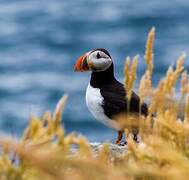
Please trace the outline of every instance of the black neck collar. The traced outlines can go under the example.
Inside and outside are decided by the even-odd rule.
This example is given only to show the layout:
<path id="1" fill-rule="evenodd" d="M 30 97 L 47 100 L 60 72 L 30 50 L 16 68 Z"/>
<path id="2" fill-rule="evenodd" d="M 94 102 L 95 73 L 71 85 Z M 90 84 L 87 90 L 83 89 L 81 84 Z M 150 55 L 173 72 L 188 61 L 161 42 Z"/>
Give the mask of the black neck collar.
<path id="1" fill-rule="evenodd" d="M 99 88 L 106 84 L 107 84 L 115 80 L 114 73 L 114 69 L 113 62 L 110 67 L 106 70 L 101 72 L 92 72 L 90 81 L 90 85 L 95 88 Z"/>

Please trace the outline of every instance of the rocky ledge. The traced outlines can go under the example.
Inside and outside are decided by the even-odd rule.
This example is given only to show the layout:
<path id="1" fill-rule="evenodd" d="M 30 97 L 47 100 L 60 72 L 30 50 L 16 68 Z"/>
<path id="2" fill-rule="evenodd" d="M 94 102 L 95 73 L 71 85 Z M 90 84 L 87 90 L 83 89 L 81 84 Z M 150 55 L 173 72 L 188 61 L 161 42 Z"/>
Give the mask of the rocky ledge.
<path id="1" fill-rule="evenodd" d="M 122 146 L 114 144 L 108 144 L 110 156 L 115 157 L 115 156 L 118 157 L 124 154 L 124 152 L 125 154 L 127 150 L 127 146 L 125 145 Z M 92 149 L 94 153 L 94 154 L 98 154 L 99 151 L 103 148 L 104 144 L 102 143 L 90 143 Z"/>

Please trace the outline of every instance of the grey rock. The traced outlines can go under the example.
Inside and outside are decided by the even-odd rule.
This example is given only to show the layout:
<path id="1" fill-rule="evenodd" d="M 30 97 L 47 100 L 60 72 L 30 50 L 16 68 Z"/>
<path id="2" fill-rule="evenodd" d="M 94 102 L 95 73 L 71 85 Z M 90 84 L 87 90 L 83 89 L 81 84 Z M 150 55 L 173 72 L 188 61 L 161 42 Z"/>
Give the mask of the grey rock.
<path id="1" fill-rule="evenodd" d="M 111 157 L 118 157 L 124 155 L 127 151 L 127 145 L 123 145 L 122 147 L 122 145 L 112 144 L 108 144 L 109 149 L 109 153 Z M 101 143 L 90 143 L 92 149 L 95 155 L 98 155 L 99 151 L 102 149 L 105 144 Z"/>

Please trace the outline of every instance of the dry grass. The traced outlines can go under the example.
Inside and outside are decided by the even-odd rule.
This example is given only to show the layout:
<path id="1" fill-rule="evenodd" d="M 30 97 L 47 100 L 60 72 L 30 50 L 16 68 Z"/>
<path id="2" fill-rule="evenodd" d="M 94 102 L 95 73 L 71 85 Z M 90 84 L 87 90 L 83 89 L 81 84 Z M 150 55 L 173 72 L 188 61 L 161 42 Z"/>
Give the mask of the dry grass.
<path id="1" fill-rule="evenodd" d="M 133 59 L 132 64 L 130 58 L 131 57 L 128 57 L 126 58 L 124 72 L 125 76 L 124 83 L 127 94 L 127 97 L 130 102 L 132 91 L 133 86 L 136 79 L 136 72 L 138 61 L 138 56 L 135 56 Z"/>
<path id="2" fill-rule="evenodd" d="M 22 136 L 18 143 L 11 139 L 4 139 L 0 141 L 1 146 L 0 165 L 0 180 L 14 179 L 33 180 L 43 179 L 47 180 L 60 179 L 79 180 L 84 179 L 99 180 L 107 179 L 111 180 L 116 179 L 122 180 L 123 179 L 169 179 L 173 180 L 182 179 L 188 179 L 189 175 L 189 96 L 188 98 L 189 88 L 188 75 L 183 66 L 185 55 L 181 55 L 177 62 L 176 68 L 170 67 L 167 72 L 164 79 L 161 79 L 156 89 L 152 89 L 151 84 L 151 78 L 153 70 L 153 46 L 155 30 L 153 27 L 148 36 L 145 57 L 147 65 L 147 69 L 142 78 L 139 88 L 139 92 L 142 103 L 146 97 L 150 96 L 151 102 L 149 105 L 150 109 L 150 114 L 146 119 L 142 118 L 139 120 L 141 141 L 138 145 L 133 142 L 132 138 L 128 137 L 128 151 L 120 157 L 110 157 L 109 152 L 109 145 L 106 143 L 97 156 L 95 156 L 89 144 L 85 138 L 74 134 L 69 134 L 65 136 L 63 127 L 61 123 L 61 113 L 67 98 L 65 95 L 59 102 L 52 116 L 50 112 L 46 112 L 41 118 L 32 117 L 28 126 Z M 131 91 L 136 75 L 136 70 L 137 60 L 130 66 L 130 61 L 126 61 L 125 72 L 125 81 L 126 89 Z M 175 95 L 174 86 L 181 75 L 180 88 L 180 100 L 186 102 L 183 111 L 184 116 L 183 120 L 178 118 L 180 101 L 177 102 L 168 100 Z M 74 154 L 70 151 L 72 144 L 78 145 L 78 152 Z M 151 113 L 156 114 L 152 123 Z"/>

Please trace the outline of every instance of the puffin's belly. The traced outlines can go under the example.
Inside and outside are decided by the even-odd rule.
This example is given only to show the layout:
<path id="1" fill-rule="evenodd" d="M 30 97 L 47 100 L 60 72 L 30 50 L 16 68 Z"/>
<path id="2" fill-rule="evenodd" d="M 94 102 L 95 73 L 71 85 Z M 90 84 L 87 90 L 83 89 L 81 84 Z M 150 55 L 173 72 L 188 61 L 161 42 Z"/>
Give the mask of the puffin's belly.
<path id="1" fill-rule="evenodd" d="M 86 103 L 89 110 L 96 119 L 100 121 L 104 124 L 114 129 L 119 130 L 120 130 L 119 124 L 118 124 L 113 120 L 112 120 L 105 115 L 104 112 L 102 105 L 103 103 L 104 98 L 102 96 L 99 88 L 94 88 L 89 84 L 87 88 L 86 95 Z"/>

